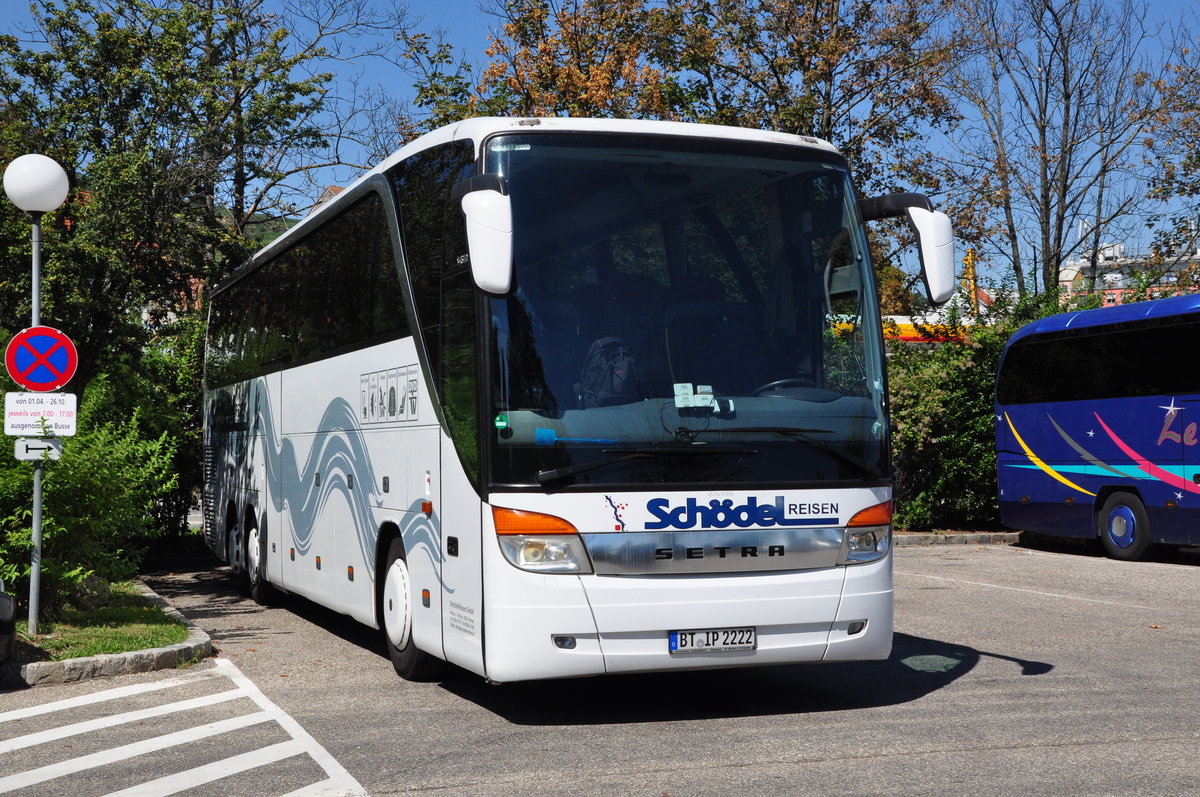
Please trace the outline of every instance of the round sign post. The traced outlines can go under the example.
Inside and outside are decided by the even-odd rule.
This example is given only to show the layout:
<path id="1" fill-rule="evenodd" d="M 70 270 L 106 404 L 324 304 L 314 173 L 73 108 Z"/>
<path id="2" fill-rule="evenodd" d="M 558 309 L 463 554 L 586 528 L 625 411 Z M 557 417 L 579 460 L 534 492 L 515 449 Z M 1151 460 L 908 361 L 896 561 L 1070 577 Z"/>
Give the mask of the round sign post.
<path id="1" fill-rule="evenodd" d="M 67 198 L 70 186 L 69 178 L 62 166 L 50 158 L 39 154 L 28 154 L 15 158 L 3 172 L 3 185 L 5 192 L 14 205 L 26 212 L 32 222 L 31 329 L 18 334 L 6 352 L 6 365 L 15 382 L 36 391 L 50 391 L 66 383 L 74 373 L 78 361 L 74 346 L 61 332 L 40 326 L 41 216 L 57 209 Z M 37 637 L 40 594 L 42 488 L 42 464 L 40 460 L 33 463 L 32 547 L 28 620 L 28 633 L 33 639 Z M 17 340 L 33 329 L 47 329 L 62 339 L 63 345 L 41 350 L 36 342 L 30 343 L 34 364 L 14 368 L 18 360 L 24 362 L 25 355 L 13 350 Z M 69 373 L 65 372 L 56 353 L 62 347 L 69 348 Z M 58 370 L 66 375 L 61 378 L 45 378 L 44 372 Z M 45 386 L 35 388 L 30 382 Z M 24 352 L 24 342 L 18 346 Z"/>
<path id="2" fill-rule="evenodd" d="M 46 326 L 33 326 L 18 333 L 8 344 L 5 354 L 5 363 L 9 376 L 19 385 L 27 390 L 41 392 L 57 390 L 67 383 L 75 374 L 78 364 L 78 353 L 73 343 L 62 331 Z"/>

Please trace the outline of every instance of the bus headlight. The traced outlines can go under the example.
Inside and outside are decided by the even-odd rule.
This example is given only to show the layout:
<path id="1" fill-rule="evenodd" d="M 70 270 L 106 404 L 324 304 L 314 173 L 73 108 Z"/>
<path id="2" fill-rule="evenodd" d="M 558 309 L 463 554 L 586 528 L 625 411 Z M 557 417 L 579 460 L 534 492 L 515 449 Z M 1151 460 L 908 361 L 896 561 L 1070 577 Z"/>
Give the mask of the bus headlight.
<path id="1" fill-rule="evenodd" d="M 845 530 L 843 543 L 838 562 L 842 565 L 867 563 L 883 559 L 890 550 L 891 536 L 891 503 L 887 502 L 862 510 L 853 517 Z"/>
<path id="2" fill-rule="evenodd" d="M 538 537 L 521 535 L 499 536 L 500 547 L 508 562 L 521 569 L 533 572 L 586 574 L 592 572 L 589 559 L 578 536 L 551 537 L 547 536 Z"/>
<path id="3" fill-rule="evenodd" d="M 589 574 L 593 572 L 589 557 L 575 527 L 561 518 L 534 512 L 492 507 L 497 537 L 503 554 L 510 564 L 522 570 L 544 573 Z"/>

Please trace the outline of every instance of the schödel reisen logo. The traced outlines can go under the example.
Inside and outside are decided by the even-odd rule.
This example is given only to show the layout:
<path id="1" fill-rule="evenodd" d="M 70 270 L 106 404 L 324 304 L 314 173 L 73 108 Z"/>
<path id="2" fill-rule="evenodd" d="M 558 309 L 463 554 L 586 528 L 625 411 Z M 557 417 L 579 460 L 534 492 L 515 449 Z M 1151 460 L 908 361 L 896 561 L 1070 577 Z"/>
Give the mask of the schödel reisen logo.
<path id="1" fill-rule="evenodd" d="M 646 530 L 677 529 L 720 529 L 729 528 L 823 526 L 838 525 L 839 505 L 833 502 L 793 502 L 789 504 L 783 496 L 776 496 L 773 503 L 758 503 L 758 499 L 752 496 L 743 504 L 735 506 L 732 499 L 711 500 L 705 505 L 690 497 L 682 506 L 672 506 L 668 498 L 654 498 L 647 502 L 646 509 L 656 520 L 646 523 Z"/>

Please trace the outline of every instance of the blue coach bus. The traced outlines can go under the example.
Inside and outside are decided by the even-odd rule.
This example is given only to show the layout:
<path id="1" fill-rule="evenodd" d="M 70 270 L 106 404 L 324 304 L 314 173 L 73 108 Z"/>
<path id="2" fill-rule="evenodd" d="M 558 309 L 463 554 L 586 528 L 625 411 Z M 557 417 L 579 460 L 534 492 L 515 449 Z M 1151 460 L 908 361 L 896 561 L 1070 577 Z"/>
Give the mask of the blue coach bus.
<path id="1" fill-rule="evenodd" d="M 1200 371 L 1188 357 L 1200 349 L 1200 296 L 1185 296 L 1054 315 L 1023 327 L 1009 341 L 998 371 L 996 406 L 996 438 L 1001 519 L 1006 525 L 1047 535 L 1101 540 L 1106 552 L 1114 558 L 1132 560 L 1144 557 L 1154 544 L 1200 545 Z"/>

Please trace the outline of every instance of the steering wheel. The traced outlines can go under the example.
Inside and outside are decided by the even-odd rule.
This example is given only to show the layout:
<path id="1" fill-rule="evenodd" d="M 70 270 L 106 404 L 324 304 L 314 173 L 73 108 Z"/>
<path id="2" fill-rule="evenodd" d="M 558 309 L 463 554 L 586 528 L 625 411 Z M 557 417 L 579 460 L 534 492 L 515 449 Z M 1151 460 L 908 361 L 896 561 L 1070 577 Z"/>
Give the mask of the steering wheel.
<path id="1" fill-rule="evenodd" d="M 793 386 L 798 387 L 819 387 L 815 381 L 809 378 L 803 377 L 795 377 L 776 380 L 762 385 L 751 391 L 750 396 L 757 396 L 767 392 L 772 391 L 778 388 Z"/>

